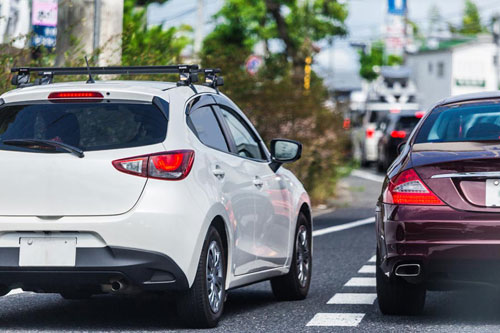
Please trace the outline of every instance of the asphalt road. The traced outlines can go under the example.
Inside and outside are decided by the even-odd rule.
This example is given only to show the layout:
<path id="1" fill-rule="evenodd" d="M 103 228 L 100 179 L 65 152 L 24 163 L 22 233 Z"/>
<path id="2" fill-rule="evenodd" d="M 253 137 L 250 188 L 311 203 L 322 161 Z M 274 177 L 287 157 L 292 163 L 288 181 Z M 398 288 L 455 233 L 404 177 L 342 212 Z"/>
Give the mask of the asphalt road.
<path id="1" fill-rule="evenodd" d="M 313 279 L 309 296 L 305 301 L 291 302 L 278 302 L 274 299 L 268 282 L 231 291 L 226 303 L 225 314 L 218 328 L 214 332 L 378 332 L 384 331 L 455 332 L 498 332 L 500 328 L 500 294 L 489 291 L 429 292 L 424 314 L 416 317 L 393 317 L 383 316 L 378 309 L 375 292 L 373 267 L 374 263 L 370 261 L 375 253 L 374 224 L 365 220 L 358 226 L 342 230 L 331 227 L 369 218 L 373 216 L 375 202 L 380 190 L 379 176 L 372 177 L 373 171 L 365 170 L 343 180 L 342 195 L 336 210 L 315 218 L 315 230 L 330 228 L 333 232 L 314 237 L 314 256 Z M 65 330 L 78 331 L 182 331 L 183 327 L 176 317 L 174 305 L 165 299 L 154 297 L 135 298 L 102 296 L 83 301 L 67 301 L 56 295 L 44 294 L 18 293 L 0 298 L 0 330 L 42 331 Z M 344 304 L 357 302 L 362 304 Z"/>

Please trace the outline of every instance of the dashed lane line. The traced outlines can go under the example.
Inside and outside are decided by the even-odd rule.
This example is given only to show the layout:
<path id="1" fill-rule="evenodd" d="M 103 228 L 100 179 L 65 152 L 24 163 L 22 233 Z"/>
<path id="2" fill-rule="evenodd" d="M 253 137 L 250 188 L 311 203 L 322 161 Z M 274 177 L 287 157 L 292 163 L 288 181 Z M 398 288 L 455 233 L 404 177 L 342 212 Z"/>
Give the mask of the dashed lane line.
<path id="1" fill-rule="evenodd" d="M 343 286 L 350 287 L 375 287 L 376 285 L 376 280 L 375 278 L 367 277 L 353 277 Z"/>
<path id="2" fill-rule="evenodd" d="M 375 221 L 375 217 L 371 217 L 363 219 L 343 224 L 329 227 L 320 229 L 318 230 L 314 230 L 312 234 L 314 238 L 315 237 L 327 234 L 344 230 L 364 225 L 372 223 L 376 222 Z"/>
<path id="3" fill-rule="evenodd" d="M 317 313 L 312 320 L 307 323 L 307 326 L 336 326 L 353 327 L 358 326 L 361 321 L 365 315 L 364 313 Z"/>
<path id="4" fill-rule="evenodd" d="M 377 297 L 376 293 L 336 293 L 326 304 L 362 304 L 373 305 L 373 304 Z"/>
<path id="5" fill-rule="evenodd" d="M 376 266 L 372 265 L 365 265 L 361 267 L 361 268 L 358 272 L 358 273 L 365 274 L 375 274 L 376 272 Z"/>
<path id="6" fill-rule="evenodd" d="M 376 255 L 375 255 L 371 257 L 368 262 L 371 263 L 377 262 L 376 261 Z"/>

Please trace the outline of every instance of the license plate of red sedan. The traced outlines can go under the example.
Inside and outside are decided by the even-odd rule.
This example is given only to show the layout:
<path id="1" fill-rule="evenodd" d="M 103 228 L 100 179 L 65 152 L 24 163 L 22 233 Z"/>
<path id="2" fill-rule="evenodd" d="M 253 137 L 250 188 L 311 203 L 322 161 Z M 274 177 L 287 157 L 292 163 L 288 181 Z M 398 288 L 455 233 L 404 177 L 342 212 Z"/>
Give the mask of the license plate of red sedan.
<path id="1" fill-rule="evenodd" d="M 37 237 L 24 237 L 20 239 L 19 266 L 32 267 L 54 267 L 75 266 L 76 260 L 76 238 Z"/>
<path id="2" fill-rule="evenodd" d="M 491 207 L 500 207 L 500 179 L 487 179 L 486 182 L 486 206 Z"/>

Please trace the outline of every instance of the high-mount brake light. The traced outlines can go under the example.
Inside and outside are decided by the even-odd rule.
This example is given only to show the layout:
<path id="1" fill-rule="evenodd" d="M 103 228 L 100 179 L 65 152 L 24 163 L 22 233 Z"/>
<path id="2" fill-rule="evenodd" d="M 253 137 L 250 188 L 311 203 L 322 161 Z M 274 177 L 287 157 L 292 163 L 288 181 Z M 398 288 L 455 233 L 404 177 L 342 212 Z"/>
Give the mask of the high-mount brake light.
<path id="1" fill-rule="evenodd" d="M 414 169 L 408 169 L 391 179 L 384 193 L 384 203 L 403 205 L 445 205 L 422 181 Z"/>
<path id="2" fill-rule="evenodd" d="M 75 91 L 73 92 L 53 92 L 49 94 L 48 99 L 104 99 L 103 95 L 99 92 L 95 92 L 89 91 L 91 92 L 79 91 Z"/>
<path id="3" fill-rule="evenodd" d="M 406 131 L 402 130 L 396 130 L 391 132 L 391 137 L 393 138 L 397 138 L 404 139 L 406 136 Z"/>
<path id="4" fill-rule="evenodd" d="M 178 150 L 143 156 L 134 157 L 112 161 L 113 166 L 119 171 L 137 176 L 167 180 L 180 180 L 186 178 L 191 170 L 194 159 L 194 151 L 190 150 Z"/>

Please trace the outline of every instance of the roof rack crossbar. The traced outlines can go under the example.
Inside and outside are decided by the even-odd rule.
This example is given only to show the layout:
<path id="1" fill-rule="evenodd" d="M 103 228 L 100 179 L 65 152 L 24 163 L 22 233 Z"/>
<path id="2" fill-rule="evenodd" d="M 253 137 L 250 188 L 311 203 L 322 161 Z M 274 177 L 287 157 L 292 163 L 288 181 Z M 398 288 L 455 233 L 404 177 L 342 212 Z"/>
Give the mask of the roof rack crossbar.
<path id="1" fill-rule="evenodd" d="M 213 79 L 221 70 L 217 68 L 200 69 L 199 65 L 170 65 L 168 66 L 120 66 L 98 67 L 15 67 L 11 69 L 11 73 L 16 73 L 12 79 L 12 84 L 18 87 L 22 87 L 45 84 L 51 84 L 54 76 L 71 75 L 89 75 L 90 72 L 93 75 L 115 75 L 119 74 L 124 75 L 157 74 L 179 74 L 180 78 L 177 84 L 188 86 L 198 81 L 198 74 L 204 74 L 207 82 L 215 82 L 209 85 L 215 88 L 220 84 L 222 77 L 218 81 Z M 31 74 L 35 74 L 41 77 L 30 84 L 30 78 Z"/>

